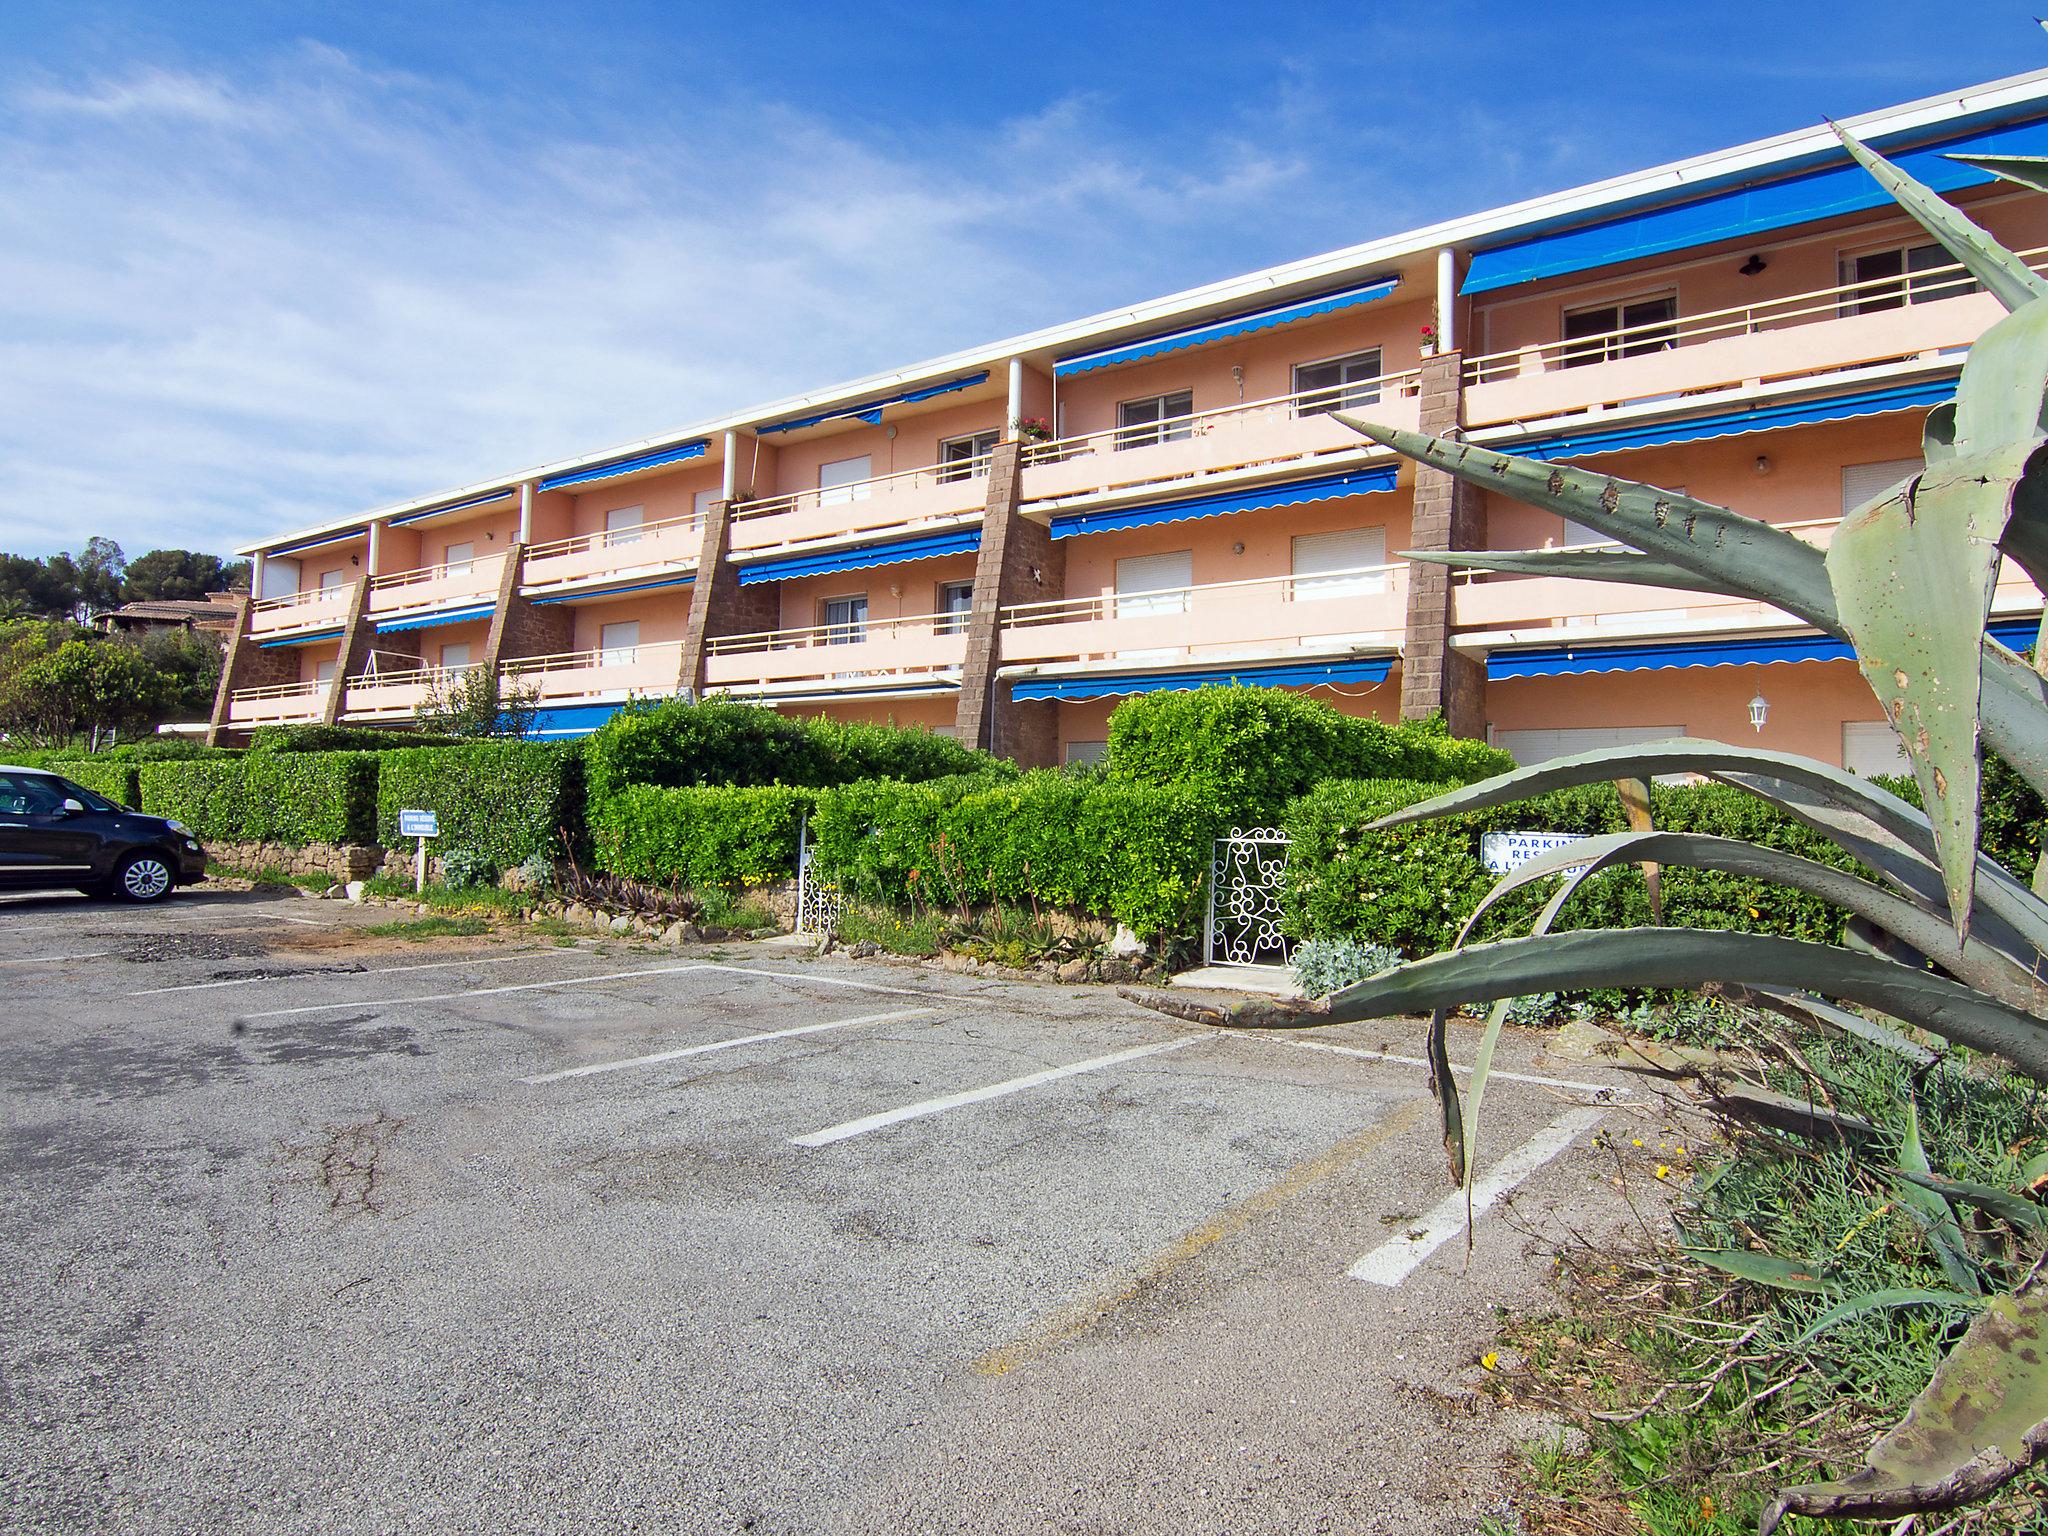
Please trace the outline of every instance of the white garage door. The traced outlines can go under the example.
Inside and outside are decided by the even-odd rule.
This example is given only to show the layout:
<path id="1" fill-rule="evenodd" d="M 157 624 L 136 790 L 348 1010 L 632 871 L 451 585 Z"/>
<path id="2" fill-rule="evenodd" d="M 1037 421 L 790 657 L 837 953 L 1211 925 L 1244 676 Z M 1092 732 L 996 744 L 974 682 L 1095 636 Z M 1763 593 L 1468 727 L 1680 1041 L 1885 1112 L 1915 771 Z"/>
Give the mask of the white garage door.
<path id="1" fill-rule="evenodd" d="M 1842 745 L 1843 765 L 1850 772 L 1867 777 L 1878 774 L 1910 775 L 1913 769 L 1895 730 L 1888 722 L 1882 720 L 1871 722 L 1845 722 L 1842 727 Z"/>
<path id="2" fill-rule="evenodd" d="M 1555 758 L 1608 747 L 1634 744 L 1685 735 L 1684 726 L 1560 728 L 1494 732 L 1493 744 L 1509 752 L 1520 766 L 1528 766 Z"/>

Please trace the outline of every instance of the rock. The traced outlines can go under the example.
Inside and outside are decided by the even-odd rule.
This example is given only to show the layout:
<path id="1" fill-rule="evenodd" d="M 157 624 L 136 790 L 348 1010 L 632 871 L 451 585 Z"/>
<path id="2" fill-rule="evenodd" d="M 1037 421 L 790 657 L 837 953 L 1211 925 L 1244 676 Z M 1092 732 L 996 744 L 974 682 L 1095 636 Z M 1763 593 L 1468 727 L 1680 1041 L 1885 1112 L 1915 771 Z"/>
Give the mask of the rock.
<path id="1" fill-rule="evenodd" d="M 965 972 L 977 970 L 980 964 L 973 956 L 950 950 L 941 952 L 936 958 L 940 967 L 945 970 Z"/>
<path id="2" fill-rule="evenodd" d="M 1090 975 L 1090 962 L 1083 957 L 1070 960 L 1058 966 L 1055 973 L 1059 981 L 1071 984 L 1088 982 Z"/>
<path id="3" fill-rule="evenodd" d="M 667 947 L 679 947 L 691 941 L 686 935 L 690 933 L 690 925 L 679 921 L 673 921 L 660 931 L 659 942 Z"/>
<path id="4" fill-rule="evenodd" d="M 343 892 L 346 900 L 352 903 L 361 904 L 366 890 L 365 882 L 361 880 L 351 880 L 344 885 Z"/>
<path id="5" fill-rule="evenodd" d="M 570 903 L 564 910 L 562 915 L 565 921 L 572 924 L 587 924 L 591 919 L 591 910 L 581 903 Z"/>
<path id="6" fill-rule="evenodd" d="M 1125 925 L 1119 924 L 1107 947 L 1111 955 L 1129 959 L 1150 954 L 1149 946 Z"/>
<path id="7" fill-rule="evenodd" d="M 347 894 L 347 886 L 337 883 L 328 886 L 321 894 L 323 899 L 343 899 Z"/>
<path id="8" fill-rule="evenodd" d="M 870 958 L 881 953 L 881 946 L 873 940 L 860 940 L 850 947 L 847 952 L 850 957 L 860 959 Z"/>
<path id="9" fill-rule="evenodd" d="M 612 914 L 601 909 L 591 911 L 588 921 L 593 928 L 601 932 L 609 931 L 612 920 Z"/>
<path id="10" fill-rule="evenodd" d="M 423 916 L 431 915 L 432 909 L 426 902 L 416 903 L 414 909 L 417 914 Z"/>
<path id="11" fill-rule="evenodd" d="M 1136 978 L 1137 970 L 1128 959 L 1113 953 L 1101 961 L 1098 974 L 1101 981 L 1115 984 L 1128 983 Z"/>
<path id="12" fill-rule="evenodd" d="M 634 920 L 629 916 L 622 914 L 609 919 L 608 930 L 615 935 L 624 935 L 633 932 L 634 926 Z"/>
<path id="13" fill-rule="evenodd" d="M 778 936 L 781 931 L 779 927 L 770 925 L 750 930 L 747 935 L 751 939 L 759 940 Z"/>
<path id="14" fill-rule="evenodd" d="M 671 926 L 680 931 L 680 943 L 693 944 L 703 942 L 706 936 L 705 931 L 696 924 L 688 922 L 682 922 Z"/>

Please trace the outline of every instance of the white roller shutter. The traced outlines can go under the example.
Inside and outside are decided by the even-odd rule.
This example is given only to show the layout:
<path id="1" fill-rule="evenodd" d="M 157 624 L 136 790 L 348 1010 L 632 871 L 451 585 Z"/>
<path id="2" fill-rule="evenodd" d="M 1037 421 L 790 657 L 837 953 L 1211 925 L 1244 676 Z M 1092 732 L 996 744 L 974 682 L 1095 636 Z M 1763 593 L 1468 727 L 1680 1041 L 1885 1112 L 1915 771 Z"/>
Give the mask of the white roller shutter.
<path id="1" fill-rule="evenodd" d="M 1184 589 L 1192 585 L 1192 550 L 1132 557 L 1117 560 L 1115 565 L 1116 617 L 1122 618 L 1181 613 L 1188 611 L 1188 596 Z"/>
<path id="2" fill-rule="evenodd" d="M 1519 765 L 1528 766 L 1555 758 L 1610 747 L 1628 745 L 1685 735 L 1683 726 L 1553 728 L 1494 732 L 1493 744 L 1511 754 Z"/>
<path id="3" fill-rule="evenodd" d="M 1891 490 L 1910 476 L 1919 473 L 1924 467 L 1922 459 L 1916 457 L 1843 466 L 1842 475 L 1842 511 L 1843 515 Z"/>
<path id="4" fill-rule="evenodd" d="M 1361 570 L 1386 564 L 1386 540 L 1384 527 L 1295 536 L 1292 541 L 1293 601 L 1309 601 L 1385 592 L 1388 580 L 1384 571 L 1358 574 Z"/>
<path id="5" fill-rule="evenodd" d="M 1845 722 L 1842 727 L 1842 748 L 1843 766 L 1849 772 L 1867 777 L 1880 774 L 1911 775 L 1911 764 L 1895 729 L 1885 720 L 1862 722 Z"/>

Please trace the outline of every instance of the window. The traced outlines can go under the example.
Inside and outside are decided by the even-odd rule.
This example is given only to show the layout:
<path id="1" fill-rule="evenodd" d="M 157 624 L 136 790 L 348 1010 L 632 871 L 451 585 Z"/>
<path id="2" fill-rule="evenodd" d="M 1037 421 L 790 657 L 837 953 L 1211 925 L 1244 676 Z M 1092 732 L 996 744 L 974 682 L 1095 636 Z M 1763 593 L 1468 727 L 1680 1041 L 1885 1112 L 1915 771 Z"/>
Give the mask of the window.
<path id="1" fill-rule="evenodd" d="M 642 536 L 641 530 L 644 522 L 644 509 L 640 505 L 608 510 L 605 514 L 603 545 L 608 546 L 638 542 Z"/>
<path id="2" fill-rule="evenodd" d="M 631 665 L 636 659 L 639 642 L 639 626 L 637 620 L 604 624 L 601 628 L 599 666 L 604 667 L 618 667 Z"/>
<path id="3" fill-rule="evenodd" d="M 1842 761 L 1846 771 L 1866 777 L 1882 774 L 1908 776 L 1913 772 L 1910 760 L 1894 727 L 1886 720 L 1870 722 L 1845 722 L 1842 726 Z"/>
<path id="4" fill-rule="evenodd" d="M 973 603 L 974 583 L 971 579 L 939 583 L 937 591 L 937 611 L 941 616 L 935 631 L 940 634 L 962 633 L 966 630 Z"/>
<path id="5" fill-rule="evenodd" d="M 1492 744 L 1506 751 L 1523 767 L 1558 757 L 1609 747 L 1630 745 L 1684 735 L 1684 726 L 1554 728 L 1494 732 Z"/>
<path id="6" fill-rule="evenodd" d="M 320 684 L 330 684 L 336 676 L 337 666 L 336 660 L 329 659 L 316 663 L 314 681 Z"/>
<path id="7" fill-rule="evenodd" d="M 1108 744 L 1107 740 L 1076 740 L 1064 744 L 1063 761 L 1070 765 L 1096 764 L 1107 758 Z"/>
<path id="8" fill-rule="evenodd" d="M 1840 283 L 1853 290 L 1844 296 L 1840 312 L 1849 315 L 1877 312 L 1976 292 L 1976 284 L 1959 272 L 1938 272 L 1957 265 L 1945 248 L 1931 243 L 1841 256 L 1838 267 Z"/>
<path id="9" fill-rule="evenodd" d="M 821 505 L 835 505 L 869 498 L 873 488 L 867 483 L 872 477 L 872 459 L 868 454 L 856 457 L 821 464 L 818 473 Z"/>
<path id="10" fill-rule="evenodd" d="M 443 670 L 454 671 L 468 668 L 471 663 L 471 647 L 468 642 L 442 644 L 439 650 L 439 665 Z"/>
<path id="11" fill-rule="evenodd" d="M 1387 580 L 1383 570 L 1361 573 L 1361 569 L 1385 565 L 1385 529 L 1373 528 L 1294 536 L 1292 543 L 1292 601 L 1307 601 L 1386 592 Z"/>
<path id="12" fill-rule="evenodd" d="M 994 431 L 987 431 L 941 441 L 939 448 L 941 469 L 938 477 L 941 482 L 955 482 L 987 474 L 991 455 L 1000 435 Z"/>
<path id="13" fill-rule="evenodd" d="M 1563 319 L 1563 334 L 1566 344 L 1560 362 L 1568 368 L 1671 349 L 1676 346 L 1677 295 L 1667 294 L 1565 311 Z"/>
<path id="14" fill-rule="evenodd" d="M 1845 517 L 1858 507 L 1888 495 L 1910 477 L 1921 473 L 1925 463 L 1918 457 L 1843 466 L 1842 474 L 1842 512 Z"/>
<path id="15" fill-rule="evenodd" d="M 722 492 L 719 488 L 696 491 L 693 500 L 693 514 L 701 520 L 707 517 L 713 504 L 720 499 Z"/>
<path id="16" fill-rule="evenodd" d="M 473 542 L 450 543 L 445 547 L 443 562 L 445 573 L 450 575 L 467 574 L 472 569 L 474 556 Z"/>
<path id="17" fill-rule="evenodd" d="M 24 816 L 54 816 L 60 809 L 65 796 L 58 779 L 22 773 L 0 774 L 0 813 Z"/>
<path id="18" fill-rule="evenodd" d="M 868 607 L 867 596 L 863 595 L 826 599 L 822 605 L 822 623 L 826 630 L 825 643 L 829 645 L 841 645 L 857 643 L 864 639 Z"/>
<path id="19" fill-rule="evenodd" d="M 1293 390 L 1296 397 L 1295 412 L 1302 416 L 1358 407 L 1376 402 L 1380 397 L 1378 381 L 1383 371 L 1381 350 L 1374 349 L 1316 363 L 1296 365 L 1293 370 Z"/>
<path id="20" fill-rule="evenodd" d="M 1116 617 L 1125 618 L 1188 612 L 1189 596 L 1185 589 L 1192 585 L 1192 551 L 1183 551 L 1118 559 L 1115 564 Z"/>
<path id="21" fill-rule="evenodd" d="M 339 568 L 321 572 L 318 579 L 318 586 L 321 591 L 332 591 L 343 586 L 345 579 L 345 572 Z"/>
<path id="22" fill-rule="evenodd" d="M 1116 448 L 1123 449 L 1186 439 L 1191 437 L 1192 391 L 1178 392 L 1123 402 L 1118 405 Z"/>

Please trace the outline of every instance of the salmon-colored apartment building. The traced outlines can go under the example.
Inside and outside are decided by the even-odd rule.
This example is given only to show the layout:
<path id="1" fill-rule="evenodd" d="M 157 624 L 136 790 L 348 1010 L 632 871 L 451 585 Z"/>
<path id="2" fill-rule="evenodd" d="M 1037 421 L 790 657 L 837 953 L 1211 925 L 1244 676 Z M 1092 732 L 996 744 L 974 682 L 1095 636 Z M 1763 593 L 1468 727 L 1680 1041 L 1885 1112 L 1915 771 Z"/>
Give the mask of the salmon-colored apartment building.
<path id="1" fill-rule="evenodd" d="M 1897 744 L 1842 646 L 1768 607 L 1663 589 L 1463 574 L 1403 560 L 1410 549 L 1558 547 L 1591 537 L 1563 520 L 1397 460 L 1331 418 L 1333 409 L 1685 490 L 1826 542 L 1843 511 L 1918 468 L 1924 411 L 1952 394 L 1968 346 L 2001 312 L 1819 127 L 1422 229 L 253 544 L 256 594 L 235 636 L 210 731 L 227 740 L 269 722 L 406 722 L 437 676 L 483 666 L 538 694 L 542 733 L 580 735 L 633 697 L 724 694 L 803 713 L 927 726 L 1032 764 L 1099 755 L 1119 698 L 1219 681 L 1282 686 L 1382 720 L 1443 711 L 1457 732 L 1488 737 L 1523 760 L 1674 733 L 1759 743 L 1869 772 L 1899 765 Z M 2048 202 L 1948 157 L 1958 153 L 2048 154 L 2048 70 L 1855 118 L 1847 125 L 2032 259 L 2048 254 Z M 2030 644 L 2043 598 L 2014 571 L 1998 586 L 1993 631 Z"/>

